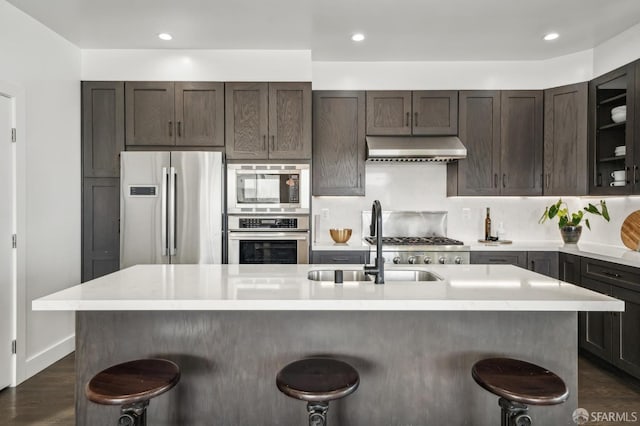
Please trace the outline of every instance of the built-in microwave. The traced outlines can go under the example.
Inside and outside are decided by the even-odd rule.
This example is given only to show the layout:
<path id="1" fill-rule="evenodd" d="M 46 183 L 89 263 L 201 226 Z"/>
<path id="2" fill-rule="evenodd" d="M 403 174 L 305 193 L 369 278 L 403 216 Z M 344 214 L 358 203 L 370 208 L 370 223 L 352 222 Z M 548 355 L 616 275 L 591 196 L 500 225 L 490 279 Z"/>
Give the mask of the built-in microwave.
<path id="1" fill-rule="evenodd" d="M 282 212 L 304 214 L 309 214 L 310 190 L 310 169 L 308 164 L 227 164 L 227 211 L 231 214 L 254 213 L 271 213 Z"/>

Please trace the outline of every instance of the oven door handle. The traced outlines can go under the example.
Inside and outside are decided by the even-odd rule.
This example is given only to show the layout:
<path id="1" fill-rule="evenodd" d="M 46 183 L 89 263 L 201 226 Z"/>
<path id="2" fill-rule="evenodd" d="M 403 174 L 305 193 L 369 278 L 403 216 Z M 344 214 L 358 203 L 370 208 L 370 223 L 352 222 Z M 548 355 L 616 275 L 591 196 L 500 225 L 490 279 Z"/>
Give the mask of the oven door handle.
<path id="1" fill-rule="evenodd" d="M 250 239 L 257 240 L 255 239 L 266 240 L 304 240 L 309 238 L 308 232 L 301 233 L 283 232 L 262 232 L 258 233 L 252 232 L 231 232 L 228 234 L 230 240 L 243 240 Z"/>

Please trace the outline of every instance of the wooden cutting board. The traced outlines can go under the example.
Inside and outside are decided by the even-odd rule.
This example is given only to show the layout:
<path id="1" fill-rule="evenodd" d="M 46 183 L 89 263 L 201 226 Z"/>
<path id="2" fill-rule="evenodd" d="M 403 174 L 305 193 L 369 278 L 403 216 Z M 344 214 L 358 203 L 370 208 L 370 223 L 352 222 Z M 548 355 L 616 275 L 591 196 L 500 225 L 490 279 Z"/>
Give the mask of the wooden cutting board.
<path id="1" fill-rule="evenodd" d="M 624 221 L 621 228 L 621 239 L 624 245 L 628 248 L 637 252 L 640 248 L 640 209 L 630 214 Z"/>

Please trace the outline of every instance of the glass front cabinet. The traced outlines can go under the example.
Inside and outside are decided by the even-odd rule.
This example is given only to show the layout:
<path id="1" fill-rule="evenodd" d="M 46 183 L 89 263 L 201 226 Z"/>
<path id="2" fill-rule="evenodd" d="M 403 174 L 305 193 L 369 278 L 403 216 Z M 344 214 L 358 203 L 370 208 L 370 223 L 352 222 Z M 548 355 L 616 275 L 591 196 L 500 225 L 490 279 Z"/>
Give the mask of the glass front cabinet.
<path id="1" fill-rule="evenodd" d="M 589 179 L 589 193 L 595 195 L 623 195 L 640 193 L 640 147 L 638 130 L 634 128 L 639 122 L 635 115 L 635 106 L 638 102 L 640 79 L 640 64 L 638 61 L 600 76 L 589 83 L 589 110 L 591 115 L 589 127 Z"/>

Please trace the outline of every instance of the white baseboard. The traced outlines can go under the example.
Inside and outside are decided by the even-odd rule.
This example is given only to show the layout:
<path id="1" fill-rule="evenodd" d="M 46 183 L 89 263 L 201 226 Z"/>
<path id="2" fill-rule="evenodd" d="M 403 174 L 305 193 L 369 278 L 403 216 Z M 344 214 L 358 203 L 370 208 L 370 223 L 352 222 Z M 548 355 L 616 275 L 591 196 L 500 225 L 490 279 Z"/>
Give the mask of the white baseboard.
<path id="1" fill-rule="evenodd" d="M 38 373 L 75 350 L 75 334 L 73 334 L 52 345 L 48 348 L 26 359 L 24 372 L 25 374 L 21 381 L 25 380 Z"/>

